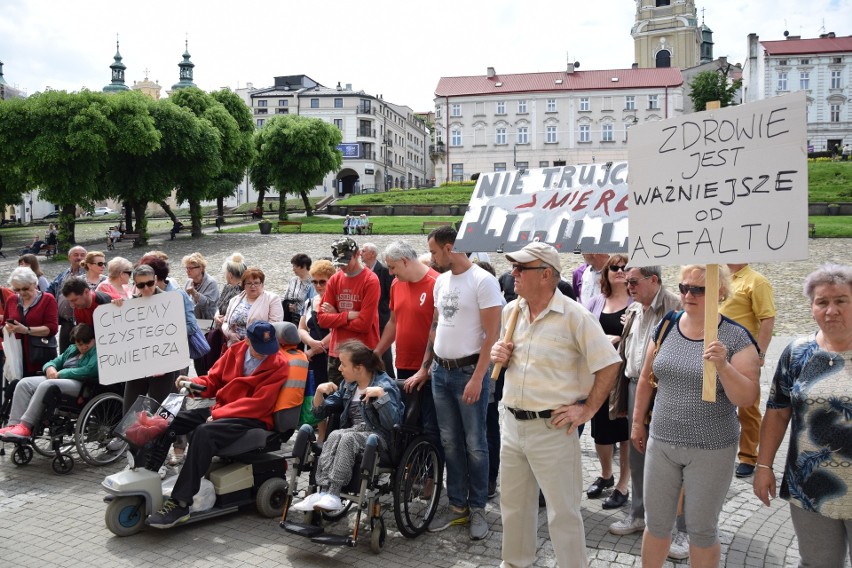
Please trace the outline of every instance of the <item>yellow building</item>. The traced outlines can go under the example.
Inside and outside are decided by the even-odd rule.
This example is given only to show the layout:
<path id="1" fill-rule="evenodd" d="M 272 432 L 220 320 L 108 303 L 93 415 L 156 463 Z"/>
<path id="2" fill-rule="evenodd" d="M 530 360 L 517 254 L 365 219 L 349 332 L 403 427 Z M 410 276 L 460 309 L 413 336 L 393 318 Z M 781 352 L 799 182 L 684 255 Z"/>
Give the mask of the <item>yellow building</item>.
<path id="1" fill-rule="evenodd" d="M 635 62 L 639 68 L 652 68 L 675 67 L 683 69 L 693 67 L 712 60 L 712 31 L 703 24 L 699 24 L 694 0 L 636 0 L 637 12 L 631 34 L 634 39 L 635 53 Z"/>
<path id="2" fill-rule="evenodd" d="M 159 100 L 162 88 L 157 81 L 150 81 L 148 77 L 148 71 L 146 68 L 145 73 L 145 77 L 143 81 L 139 82 L 134 81 L 134 85 L 130 89 L 138 91 L 154 100 Z"/>

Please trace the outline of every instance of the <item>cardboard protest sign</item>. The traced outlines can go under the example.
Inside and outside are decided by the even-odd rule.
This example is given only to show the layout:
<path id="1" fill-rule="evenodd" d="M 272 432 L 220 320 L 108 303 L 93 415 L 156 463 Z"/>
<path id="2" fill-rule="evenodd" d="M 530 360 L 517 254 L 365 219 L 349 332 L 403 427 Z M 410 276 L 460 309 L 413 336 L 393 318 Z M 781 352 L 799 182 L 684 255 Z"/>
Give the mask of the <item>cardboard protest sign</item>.
<path id="1" fill-rule="evenodd" d="M 536 240 L 551 244 L 561 252 L 571 252 L 578 249 L 584 252 L 627 252 L 627 162 L 615 163 L 574 165 L 518 171 L 486 173 L 480 175 L 455 242 L 455 250 L 462 252 L 487 251 L 515 251 Z"/>
<path id="2" fill-rule="evenodd" d="M 107 385 L 173 371 L 184 367 L 189 359 L 189 352 L 183 298 L 179 292 L 174 291 L 126 300 L 121 308 L 111 303 L 100 306 L 94 311 L 94 322 L 98 359 L 99 383 Z"/>
<path id="3" fill-rule="evenodd" d="M 739 106 L 701 112 L 663 121 L 647 123 L 631 128 L 628 149 L 631 172 L 630 185 L 629 264 L 634 265 L 671 265 L 693 263 L 735 263 L 796 260 L 807 258 L 807 200 L 806 101 L 804 91 Z"/>

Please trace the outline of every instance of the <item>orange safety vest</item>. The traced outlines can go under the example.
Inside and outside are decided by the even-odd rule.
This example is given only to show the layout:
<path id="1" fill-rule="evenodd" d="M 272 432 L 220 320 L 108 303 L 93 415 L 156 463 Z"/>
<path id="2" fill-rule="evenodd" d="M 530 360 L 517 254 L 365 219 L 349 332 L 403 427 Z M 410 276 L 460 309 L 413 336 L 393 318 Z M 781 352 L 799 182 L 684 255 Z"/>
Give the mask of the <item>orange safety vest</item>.
<path id="1" fill-rule="evenodd" d="M 286 358 L 288 362 L 288 377 L 282 385 L 277 398 L 273 413 L 273 420 L 276 430 L 285 431 L 294 427 L 287 419 L 294 414 L 298 423 L 299 412 L 286 412 L 291 409 L 301 408 L 304 398 L 309 369 L 309 361 L 304 352 L 291 345 L 281 347 L 280 351 Z"/>

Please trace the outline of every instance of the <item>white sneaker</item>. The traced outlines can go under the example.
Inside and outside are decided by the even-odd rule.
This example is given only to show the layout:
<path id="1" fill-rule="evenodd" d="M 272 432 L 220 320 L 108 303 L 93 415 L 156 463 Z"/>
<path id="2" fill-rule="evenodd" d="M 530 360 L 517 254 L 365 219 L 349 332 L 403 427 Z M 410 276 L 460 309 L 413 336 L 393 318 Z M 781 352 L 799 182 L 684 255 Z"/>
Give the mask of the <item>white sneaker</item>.
<path id="1" fill-rule="evenodd" d="M 107 451 L 112 452 L 124 451 L 127 446 L 126 442 L 120 437 L 117 436 L 111 439 L 106 446 Z"/>
<path id="2" fill-rule="evenodd" d="M 689 557 L 689 541 L 688 534 L 684 532 L 678 531 L 673 534 L 672 541 L 669 548 L 668 557 L 672 559 L 679 560 L 685 559 Z"/>
<path id="3" fill-rule="evenodd" d="M 645 523 L 643 518 L 636 518 L 632 516 L 629 516 L 624 519 L 613 523 L 609 527 L 609 532 L 616 535 L 627 535 L 643 531 L 645 527 Z"/>
<path id="4" fill-rule="evenodd" d="M 343 506 L 342 502 L 339 496 L 327 493 L 322 495 L 314 504 L 314 508 L 323 510 L 332 511 L 340 510 Z"/>
<path id="5" fill-rule="evenodd" d="M 309 512 L 314 510 L 314 506 L 319 500 L 323 494 L 317 492 L 309 495 L 298 503 L 292 506 L 291 508 L 298 511 Z"/>

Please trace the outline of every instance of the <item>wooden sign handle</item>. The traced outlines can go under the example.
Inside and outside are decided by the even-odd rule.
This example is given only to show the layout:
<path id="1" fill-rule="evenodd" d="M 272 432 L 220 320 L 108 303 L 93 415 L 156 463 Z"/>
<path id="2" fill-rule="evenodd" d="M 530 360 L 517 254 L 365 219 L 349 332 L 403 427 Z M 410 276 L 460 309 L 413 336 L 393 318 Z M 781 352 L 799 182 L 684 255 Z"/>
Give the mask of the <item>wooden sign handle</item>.
<path id="1" fill-rule="evenodd" d="M 705 312 L 704 335 L 704 346 L 716 340 L 718 336 L 718 309 L 719 287 L 719 266 L 715 264 L 707 264 L 705 275 Z M 702 401 L 716 402 L 716 367 L 712 361 L 704 360 L 702 391 Z"/>
<path id="2" fill-rule="evenodd" d="M 509 317 L 507 324 L 506 331 L 502 340 L 506 343 L 511 342 L 518 318 L 520 312 L 519 301 L 517 301 Z M 495 364 L 492 371 L 491 376 L 491 380 L 497 380 L 503 365 L 499 364 Z"/>

